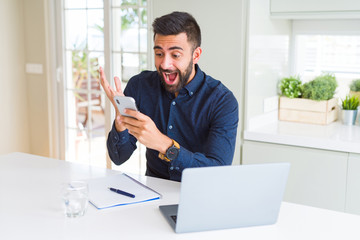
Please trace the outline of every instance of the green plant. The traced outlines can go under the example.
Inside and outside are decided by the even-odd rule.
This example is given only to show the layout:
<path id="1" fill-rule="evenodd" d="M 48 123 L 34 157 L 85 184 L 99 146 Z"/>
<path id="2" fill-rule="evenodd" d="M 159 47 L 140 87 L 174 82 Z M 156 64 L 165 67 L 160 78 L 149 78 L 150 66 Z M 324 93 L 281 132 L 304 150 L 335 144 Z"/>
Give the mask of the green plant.
<path id="1" fill-rule="evenodd" d="M 337 83 L 336 79 L 334 75 L 329 73 L 328 73 L 320 75 L 311 81 L 303 85 L 302 93 L 302 97 L 304 98 L 321 101 L 322 100 L 328 100 L 334 97 L 335 91 L 337 87 Z"/>
<path id="2" fill-rule="evenodd" d="M 289 76 L 291 77 L 281 79 L 279 89 L 280 87 L 281 95 L 291 98 L 297 98 L 301 97 L 302 93 L 301 92 L 301 87 L 302 83 L 299 76 Z"/>
<path id="3" fill-rule="evenodd" d="M 350 90 L 356 92 L 360 92 L 360 79 L 355 79 L 357 80 L 353 80 L 350 85 Z"/>
<path id="4" fill-rule="evenodd" d="M 342 101 L 342 109 L 347 110 L 357 110 L 357 109 L 359 105 L 359 98 L 355 96 L 349 96 L 349 95 L 343 100 Z"/>

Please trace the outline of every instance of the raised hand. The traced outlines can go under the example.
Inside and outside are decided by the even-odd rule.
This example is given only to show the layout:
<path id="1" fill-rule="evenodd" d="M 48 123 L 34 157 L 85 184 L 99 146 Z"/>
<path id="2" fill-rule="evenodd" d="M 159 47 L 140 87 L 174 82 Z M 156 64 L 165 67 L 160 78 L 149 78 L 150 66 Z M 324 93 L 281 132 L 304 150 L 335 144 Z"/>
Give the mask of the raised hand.
<path id="1" fill-rule="evenodd" d="M 108 98 L 112 103 L 116 111 L 115 126 L 118 132 L 123 131 L 127 128 L 121 123 L 120 119 L 120 115 L 121 116 L 118 110 L 114 100 L 114 96 L 124 96 L 123 92 L 121 88 L 121 83 L 119 78 L 118 77 L 114 77 L 114 79 L 116 90 L 113 89 L 110 85 L 106 78 L 104 71 L 102 67 L 99 68 L 100 76 L 100 83 L 106 94 Z"/>
<path id="2" fill-rule="evenodd" d="M 112 103 L 116 110 L 116 114 L 115 125 L 117 131 L 123 131 L 126 129 L 141 143 L 147 147 L 158 151 L 165 154 L 167 148 L 169 148 L 172 144 L 172 140 L 168 137 L 160 132 L 151 118 L 146 115 L 134 110 L 127 109 L 125 112 L 134 118 L 123 116 L 120 114 L 118 110 L 114 100 L 114 96 L 124 96 L 121 87 L 120 81 L 118 77 L 114 77 L 115 84 L 116 90 L 112 88 L 107 80 L 104 71 L 100 66 L 99 70 L 100 74 L 100 83 L 106 93 L 107 96 Z"/>

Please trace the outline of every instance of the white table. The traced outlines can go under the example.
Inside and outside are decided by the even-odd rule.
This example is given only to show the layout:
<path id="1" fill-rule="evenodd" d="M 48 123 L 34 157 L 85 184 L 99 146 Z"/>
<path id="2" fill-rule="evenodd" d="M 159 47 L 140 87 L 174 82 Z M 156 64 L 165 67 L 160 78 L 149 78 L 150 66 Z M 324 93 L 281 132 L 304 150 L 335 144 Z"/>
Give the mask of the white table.
<path id="1" fill-rule="evenodd" d="M 60 194 L 60 184 L 73 179 L 86 179 L 105 176 L 120 173 L 115 171 L 90 167 L 22 153 L 13 153 L 0 156 L 0 239 L 98 239 L 158 239 L 198 239 L 268 239 L 282 239 L 286 240 L 301 239 L 360 239 L 360 216 L 299 205 L 283 202 L 278 221 L 275 225 L 214 231 L 180 234 L 175 234 L 158 209 L 158 205 L 178 203 L 180 183 L 148 177 L 139 177 L 140 180 L 163 195 L 161 200 L 132 205 L 115 207 L 110 209 L 98 210 L 90 205 L 86 215 L 80 218 L 71 219 L 64 216 L 61 205 Z"/>

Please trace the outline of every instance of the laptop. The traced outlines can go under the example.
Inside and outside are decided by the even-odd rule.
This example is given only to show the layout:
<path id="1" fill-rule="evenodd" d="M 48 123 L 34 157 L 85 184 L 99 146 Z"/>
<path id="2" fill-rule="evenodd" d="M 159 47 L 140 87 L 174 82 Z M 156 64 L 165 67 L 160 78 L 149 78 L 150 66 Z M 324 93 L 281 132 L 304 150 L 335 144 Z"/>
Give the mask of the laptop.
<path id="1" fill-rule="evenodd" d="M 179 204 L 158 206 L 161 212 L 173 228 L 176 233 L 194 232 L 264 225 L 274 224 L 277 220 L 286 185 L 287 180 L 290 167 L 290 163 L 270 163 L 262 164 L 189 168 L 185 169 L 182 174 L 182 179 Z"/>

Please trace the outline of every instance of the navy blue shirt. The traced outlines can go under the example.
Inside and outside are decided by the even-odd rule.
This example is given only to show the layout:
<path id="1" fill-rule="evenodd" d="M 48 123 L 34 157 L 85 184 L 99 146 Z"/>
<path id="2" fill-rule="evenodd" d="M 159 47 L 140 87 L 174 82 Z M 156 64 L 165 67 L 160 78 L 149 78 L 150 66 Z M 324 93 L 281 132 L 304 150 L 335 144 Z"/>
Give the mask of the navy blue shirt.
<path id="1" fill-rule="evenodd" d="M 161 83 L 160 77 L 156 71 L 145 71 L 131 78 L 124 91 L 125 96 L 132 96 L 135 100 L 139 111 L 152 119 L 161 132 L 180 144 L 180 151 L 178 157 L 170 162 L 165 161 L 158 158 L 159 151 L 147 148 L 146 152 L 147 164 L 146 175 L 172 180 L 181 181 L 181 173 L 185 168 L 224 165 L 230 165 L 233 159 L 238 121 L 238 103 L 232 92 L 219 81 L 207 75 L 196 65 L 196 75 L 179 93 L 176 99 L 174 94 L 167 92 Z M 115 164 L 120 165 L 128 159 L 136 148 L 136 138 L 129 134 L 127 130 L 118 133 L 114 125 L 108 136 L 107 144 L 109 156 Z"/>

